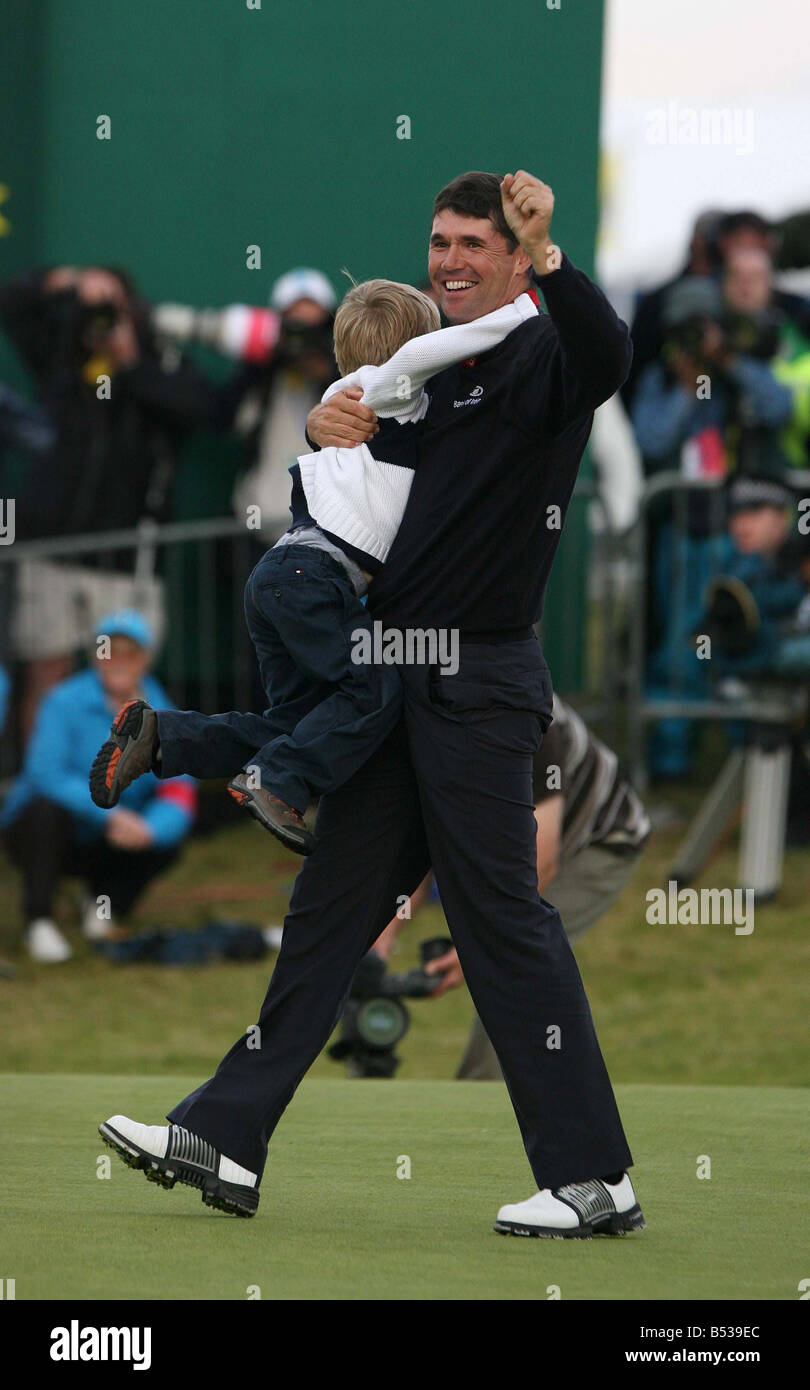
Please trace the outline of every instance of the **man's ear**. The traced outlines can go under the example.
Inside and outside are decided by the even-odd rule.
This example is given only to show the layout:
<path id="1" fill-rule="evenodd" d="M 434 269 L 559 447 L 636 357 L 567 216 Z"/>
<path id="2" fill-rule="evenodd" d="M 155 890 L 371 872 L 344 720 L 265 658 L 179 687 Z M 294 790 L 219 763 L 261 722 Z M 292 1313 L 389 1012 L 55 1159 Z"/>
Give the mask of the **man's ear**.
<path id="1" fill-rule="evenodd" d="M 515 256 L 515 274 L 522 275 L 528 274 L 531 267 L 531 259 L 528 253 L 522 247 L 518 247 L 517 253 Z"/>

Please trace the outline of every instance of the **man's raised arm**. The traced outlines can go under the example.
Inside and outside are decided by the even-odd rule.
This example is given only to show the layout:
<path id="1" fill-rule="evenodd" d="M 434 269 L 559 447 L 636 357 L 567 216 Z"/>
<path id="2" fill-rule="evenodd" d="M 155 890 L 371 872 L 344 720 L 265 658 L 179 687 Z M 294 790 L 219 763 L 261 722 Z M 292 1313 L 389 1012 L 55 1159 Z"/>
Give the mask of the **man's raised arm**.
<path id="1" fill-rule="evenodd" d="M 501 186 L 504 215 L 511 230 L 531 259 L 533 271 L 556 331 L 556 351 L 551 362 L 542 359 L 547 391 L 540 394 L 537 405 L 550 414 L 556 430 L 572 419 L 591 412 L 621 387 L 631 366 L 632 348 L 628 329 L 598 287 L 568 259 L 550 239 L 550 226 L 555 197 L 549 187 L 525 171 L 505 175 Z M 551 366 L 551 380 L 546 376 Z"/>

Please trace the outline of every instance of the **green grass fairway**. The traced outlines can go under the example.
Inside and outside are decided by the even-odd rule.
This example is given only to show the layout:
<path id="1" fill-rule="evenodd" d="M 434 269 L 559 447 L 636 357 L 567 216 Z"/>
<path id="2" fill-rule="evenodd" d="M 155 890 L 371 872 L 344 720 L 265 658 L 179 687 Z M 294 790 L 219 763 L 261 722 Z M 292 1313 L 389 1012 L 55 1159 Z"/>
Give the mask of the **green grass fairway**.
<path id="1" fill-rule="evenodd" d="M 3 1201 L 2 1274 L 16 1280 L 16 1299 L 246 1299 L 256 1285 L 262 1299 L 547 1299 L 556 1285 L 562 1299 L 796 1299 L 798 1281 L 810 1273 L 803 1231 L 810 1203 L 801 1155 L 807 1135 L 808 1093 L 802 1089 L 641 1085 L 620 1086 L 617 1093 L 636 1162 L 634 1178 L 649 1227 L 635 1236 L 579 1242 L 505 1238 L 491 1232 L 498 1205 L 530 1195 L 533 1186 L 504 1087 L 497 1083 L 306 1080 L 276 1133 L 257 1217 L 243 1221 L 210 1211 L 190 1188 L 161 1191 L 121 1163 L 96 1135 L 96 1123 L 118 1110 L 152 1124 L 200 1079 L 190 1076 L 6 1075 L 1 1079 Z M 711 1159 L 711 1179 L 696 1178 L 698 1156 Z M 411 1179 L 396 1178 L 402 1155 L 410 1158 Z M 97 1177 L 101 1157 L 110 1158 L 110 1177 Z"/>

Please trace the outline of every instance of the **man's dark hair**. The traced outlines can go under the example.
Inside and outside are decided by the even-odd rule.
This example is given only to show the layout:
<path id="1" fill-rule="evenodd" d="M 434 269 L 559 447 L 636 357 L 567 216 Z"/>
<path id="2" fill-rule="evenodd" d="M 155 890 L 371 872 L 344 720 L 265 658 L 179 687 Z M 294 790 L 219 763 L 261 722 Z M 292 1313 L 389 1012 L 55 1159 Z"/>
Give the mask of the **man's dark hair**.
<path id="1" fill-rule="evenodd" d="M 752 230 L 764 236 L 772 235 L 773 230 L 772 225 L 758 212 L 751 210 L 743 210 L 722 215 L 718 225 L 716 234 L 719 239 L 741 230 Z"/>
<path id="2" fill-rule="evenodd" d="M 506 240 L 512 252 L 519 245 L 504 217 L 500 192 L 501 176 L 481 171 L 470 171 L 458 176 L 442 189 L 435 198 L 433 212 L 434 217 L 444 210 L 450 210 L 460 215 L 489 220 L 495 228 Z"/>

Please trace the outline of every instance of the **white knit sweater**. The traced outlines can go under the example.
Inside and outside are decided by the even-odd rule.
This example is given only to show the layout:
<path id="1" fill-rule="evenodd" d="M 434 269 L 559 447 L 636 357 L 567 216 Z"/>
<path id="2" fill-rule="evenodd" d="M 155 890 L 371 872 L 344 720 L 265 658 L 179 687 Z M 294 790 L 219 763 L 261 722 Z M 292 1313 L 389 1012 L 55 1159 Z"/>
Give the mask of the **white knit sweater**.
<path id="1" fill-rule="evenodd" d="M 320 527 L 381 563 L 385 561 L 401 521 L 413 479 L 413 470 L 374 456 L 368 445 L 362 444 L 352 448 L 331 447 L 299 457 L 300 474 L 309 512 Z M 407 341 L 384 365 L 363 367 L 329 386 L 321 399 L 325 402 L 338 390 L 358 385 L 364 389 L 362 401 L 382 419 L 393 419 L 405 427 L 424 418 L 429 401 L 423 384 L 451 364 L 479 355 L 498 344 L 519 325 L 539 313 L 533 298 L 526 292 L 511 303 L 472 322 L 438 330 Z"/>

